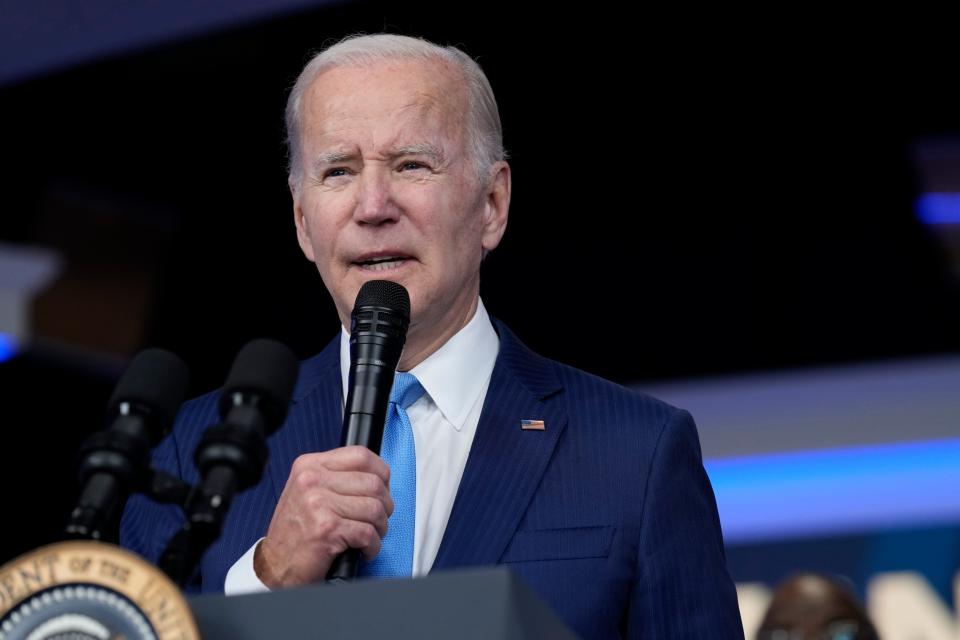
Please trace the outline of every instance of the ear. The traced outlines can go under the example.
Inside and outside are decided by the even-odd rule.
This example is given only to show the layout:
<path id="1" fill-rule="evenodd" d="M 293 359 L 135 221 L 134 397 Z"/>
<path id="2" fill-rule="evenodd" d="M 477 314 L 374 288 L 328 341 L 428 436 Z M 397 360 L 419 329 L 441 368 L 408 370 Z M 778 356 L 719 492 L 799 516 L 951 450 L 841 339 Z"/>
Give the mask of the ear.
<path id="1" fill-rule="evenodd" d="M 293 203 L 293 209 L 298 243 L 306 258 L 311 262 L 315 261 L 308 220 L 304 214 L 301 204 L 301 190 L 291 177 L 288 181 Z"/>
<path id="2" fill-rule="evenodd" d="M 488 184 L 483 207 L 483 225 L 482 246 L 485 252 L 491 251 L 498 246 L 505 231 L 507 224 L 512 185 L 511 178 L 511 169 L 506 161 L 498 161 L 491 170 L 492 177 Z"/>

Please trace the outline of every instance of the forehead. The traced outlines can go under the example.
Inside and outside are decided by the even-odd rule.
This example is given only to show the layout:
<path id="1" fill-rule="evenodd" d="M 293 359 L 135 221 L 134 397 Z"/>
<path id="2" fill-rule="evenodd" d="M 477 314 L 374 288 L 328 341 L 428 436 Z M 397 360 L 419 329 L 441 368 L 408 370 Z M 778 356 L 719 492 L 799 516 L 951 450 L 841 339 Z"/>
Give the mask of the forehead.
<path id="1" fill-rule="evenodd" d="M 431 131 L 437 134 L 452 134 L 463 129 L 466 101 L 466 89 L 458 71 L 439 61 L 409 60 L 390 60 L 367 66 L 341 66 L 322 72 L 305 91 L 301 109 L 303 133 L 308 140 L 330 142 L 341 136 L 351 136 L 362 131 L 380 138 L 384 136 L 422 135 Z"/>

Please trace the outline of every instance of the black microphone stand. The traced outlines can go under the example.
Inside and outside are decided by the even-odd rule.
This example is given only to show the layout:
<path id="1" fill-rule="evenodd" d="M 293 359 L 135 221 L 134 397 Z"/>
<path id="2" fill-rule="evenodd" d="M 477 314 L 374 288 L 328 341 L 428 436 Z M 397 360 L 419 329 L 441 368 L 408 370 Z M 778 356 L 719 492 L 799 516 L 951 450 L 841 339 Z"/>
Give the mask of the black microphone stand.
<path id="1" fill-rule="evenodd" d="M 247 344 L 237 356 L 220 399 L 221 422 L 205 431 L 195 452 L 194 461 L 201 476 L 201 483 L 191 488 L 182 506 L 186 515 L 186 522 L 168 543 L 157 564 L 177 585 L 185 586 L 193 576 L 204 553 L 220 535 L 226 515 L 236 494 L 255 485 L 262 477 L 268 456 L 267 437 L 283 423 L 297 375 L 298 365 L 295 356 L 281 343 L 269 340 L 258 340 Z"/>

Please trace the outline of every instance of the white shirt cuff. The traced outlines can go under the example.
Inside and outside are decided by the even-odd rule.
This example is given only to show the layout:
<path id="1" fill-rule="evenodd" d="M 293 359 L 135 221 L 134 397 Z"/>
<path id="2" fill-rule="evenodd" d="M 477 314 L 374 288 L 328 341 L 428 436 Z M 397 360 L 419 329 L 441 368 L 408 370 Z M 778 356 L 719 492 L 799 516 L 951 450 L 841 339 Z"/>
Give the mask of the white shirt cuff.
<path id="1" fill-rule="evenodd" d="M 228 596 L 255 593 L 269 592 L 269 588 L 257 577 L 254 567 L 254 557 L 255 551 L 259 544 L 264 538 L 259 538 L 248 551 L 235 562 L 226 574 L 224 586 L 224 593 Z"/>

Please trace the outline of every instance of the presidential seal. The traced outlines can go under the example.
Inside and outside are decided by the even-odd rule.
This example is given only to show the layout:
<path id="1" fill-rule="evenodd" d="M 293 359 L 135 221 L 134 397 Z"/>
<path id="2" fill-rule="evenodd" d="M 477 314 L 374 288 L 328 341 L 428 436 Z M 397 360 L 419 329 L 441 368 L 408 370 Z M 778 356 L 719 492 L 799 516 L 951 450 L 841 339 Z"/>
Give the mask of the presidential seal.
<path id="1" fill-rule="evenodd" d="M 109 544 L 86 541 L 73 541 L 49 545 L 23 555 L 0 568 L 0 640 L 199 640 L 200 636 L 187 603 L 176 585 L 159 570 L 135 554 Z"/>

